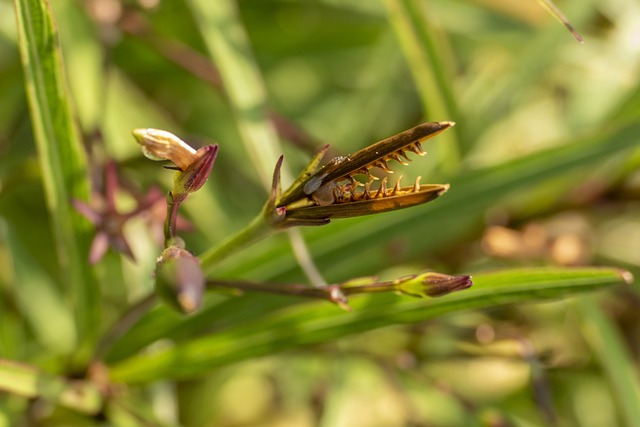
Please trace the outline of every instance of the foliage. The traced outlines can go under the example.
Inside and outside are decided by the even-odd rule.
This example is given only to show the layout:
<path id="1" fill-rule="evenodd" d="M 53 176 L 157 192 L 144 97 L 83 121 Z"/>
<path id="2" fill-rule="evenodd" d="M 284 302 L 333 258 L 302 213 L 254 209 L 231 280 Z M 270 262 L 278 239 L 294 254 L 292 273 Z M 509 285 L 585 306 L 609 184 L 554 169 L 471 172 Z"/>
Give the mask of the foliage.
<path id="1" fill-rule="evenodd" d="M 640 120 L 640 56 L 637 41 L 640 7 L 622 0 L 559 3 L 585 41 L 581 45 L 536 2 L 387 0 L 378 2 L 188 0 L 138 1 L 0 0 L 0 390 L 0 425 L 219 425 L 640 425 L 640 398 L 637 363 L 638 288 L 630 284 L 640 265 L 637 209 Z M 281 208 L 279 181 L 285 190 L 325 144 L 330 144 L 327 157 L 346 155 L 420 123 L 452 120 L 457 125 L 423 144 L 429 156 L 412 156 L 403 180 L 450 183 L 450 191 L 428 204 L 362 218 L 355 208 L 324 226 L 271 230 L 267 214 Z M 181 145 L 176 176 L 143 157 L 131 131 L 143 147 L 148 128 L 169 130 L 200 150 Z M 456 292 L 442 297 L 442 280 L 453 277 Z M 153 272 L 159 254 L 158 279 L 162 301 L 155 300 Z M 177 284 L 199 282 L 181 297 Z"/>

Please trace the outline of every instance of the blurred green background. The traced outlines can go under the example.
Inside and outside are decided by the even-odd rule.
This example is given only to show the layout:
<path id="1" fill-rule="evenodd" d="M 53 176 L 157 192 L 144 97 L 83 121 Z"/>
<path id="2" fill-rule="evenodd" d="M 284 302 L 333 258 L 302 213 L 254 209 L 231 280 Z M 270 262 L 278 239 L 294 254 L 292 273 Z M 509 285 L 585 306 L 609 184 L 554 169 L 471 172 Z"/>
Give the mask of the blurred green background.
<path id="1" fill-rule="evenodd" d="M 310 253 L 329 284 L 368 275 L 392 278 L 428 269 L 450 274 L 471 274 L 511 267 L 608 265 L 640 274 L 640 4 L 627 0 L 565 0 L 556 2 L 586 41 L 581 45 L 535 0 L 378 0 L 374 1 L 298 0 L 138 0 L 52 1 L 57 23 L 72 111 L 85 146 L 94 193 L 103 191 L 105 162 L 115 159 L 123 191 L 117 192 L 117 208 L 123 213 L 135 208 L 135 197 L 157 184 L 169 189 L 173 173 L 144 158 L 130 133 L 135 127 L 169 130 L 195 146 L 217 141 L 220 152 L 208 183 L 180 209 L 193 228 L 182 236 L 196 255 L 248 224 L 264 204 L 266 180 L 278 154 L 284 153 L 288 169 L 296 174 L 322 145 L 331 144 L 331 155 L 346 154 L 425 121 L 454 120 L 457 126 L 425 144 L 428 157 L 413 156 L 410 167 L 393 166 L 407 183 L 421 174 L 423 183 L 452 183 L 448 193 L 431 204 L 378 216 L 337 221 L 327 226 L 302 230 Z M 277 355 L 229 363 L 192 378 L 171 380 L 161 376 L 144 386 L 115 385 L 110 392 L 121 397 L 97 417 L 0 391 L 0 425 L 371 426 L 595 426 L 640 425 L 637 364 L 640 334 L 638 284 L 581 297 L 543 303 L 530 303 L 465 312 L 405 326 L 391 326 L 324 343 Z M 49 373 L 71 375 L 92 350 L 79 346 L 65 275 L 56 248 L 29 111 L 13 2 L 0 2 L 0 358 L 29 363 Z M 106 353 L 104 361 L 115 364 L 135 354 L 166 348 L 252 320 L 259 327 L 261 316 L 298 302 L 295 298 L 211 294 L 203 314 L 185 320 L 163 307 L 156 307 Z M 130 219 L 123 229 L 137 262 L 111 251 L 90 271 L 100 295 L 97 307 L 87 307 L 95 343 L 128 306 L 153 290 L 153 267 L 160 250 L 153 216 Z M 236 254 L 216 269 L 215 277 L 297 283 L 307 282 L 284 233 Z M 85 246 L 94 231 L 85 223 Z"/>

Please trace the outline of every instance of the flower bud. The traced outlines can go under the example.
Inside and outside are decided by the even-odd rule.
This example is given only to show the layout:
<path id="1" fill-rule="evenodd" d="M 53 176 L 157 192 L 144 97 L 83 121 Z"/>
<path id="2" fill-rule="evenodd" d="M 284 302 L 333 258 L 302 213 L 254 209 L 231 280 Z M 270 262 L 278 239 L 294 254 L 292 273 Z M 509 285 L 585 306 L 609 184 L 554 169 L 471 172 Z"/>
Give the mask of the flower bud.
<path id="1" fill-rule="evenodd" d="M 472 286 L 471 276 L 465 275 L 449 275 L 433 272 L 428 272 L 413 276 L 409 276 L 405 278 L 396 279 L 396 289 L 401 292 L 410 295 L 418 297 L 439 297 L 450 293 L 468 288 Z"/>
<path id="2" fill-rule="evenodd" d="M 133 134 L 137 141 L 142 147 L 142 151 L 145 156 L 152 160 L 167 160 L 173 162 L 181 171 L 186 169 L 194 162 L 197 151 L 172 133 L 162 130 L 148 128 L 150 129 L 134 129 Z"/>
<path id="3" fill-rule="evenodd" d="M 205 279 L 197 258 L 187 251 L 177 246 L 169 246 L 162 253 L 158 260 L 156 267 L 156 291 L 160 298 L 172 307 L 177 309 L 182 312 L 188 314 L 193 312 L 201 306 L 203 293 L 205 288 Z"/>
<path id="4" fill-rule="evenodd" d="M 173 191 L 178 194 L 186 194 L 194 192 L 201 188 L 207 180 L 211 171 L 217 155 L 218 146 L 215 144 L 202 147 L 196 151 L 193 161 L 186 169 L 177 172 L 174 179 L 174 187 Z"/>

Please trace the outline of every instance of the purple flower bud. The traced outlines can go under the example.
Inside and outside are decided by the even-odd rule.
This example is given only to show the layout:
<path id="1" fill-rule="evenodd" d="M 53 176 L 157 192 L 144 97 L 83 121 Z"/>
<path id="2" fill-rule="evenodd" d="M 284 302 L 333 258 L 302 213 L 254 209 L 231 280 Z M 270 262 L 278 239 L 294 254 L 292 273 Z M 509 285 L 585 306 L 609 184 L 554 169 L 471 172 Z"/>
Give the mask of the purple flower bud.
<path id="1" fill-rule="evenodd" d="M 418 276 L 421 280 L 424 287 L 424 292 L 427 296 L 434 297 L 440 297 L 456 291 L 466 289 L 472 286 L 471 276 L 465 275 L 449 275 L 433 272 L 429 272 Z"/>
<path id="2" fill-rule="evenodd" d="M 204 146 L 197 150 L 193 161 L 185 170 L 177 172 L 174 181 L 174 192 L 178 194 L 186 194 L 194 192 L 201 188 L 207 180 L 211 171 L 217 155 L 218 148 L 217 144 Z"/>

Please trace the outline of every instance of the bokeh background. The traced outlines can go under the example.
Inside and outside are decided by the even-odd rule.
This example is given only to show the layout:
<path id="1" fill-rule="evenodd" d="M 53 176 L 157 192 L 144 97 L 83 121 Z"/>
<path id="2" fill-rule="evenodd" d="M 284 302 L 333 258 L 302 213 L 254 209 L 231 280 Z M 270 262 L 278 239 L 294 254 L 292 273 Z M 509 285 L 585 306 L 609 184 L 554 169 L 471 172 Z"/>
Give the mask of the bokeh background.
<path id="1" fill-rule="evenodd" d="M 168 0 L 52 1 L 76 118 L 92 165 L 94 186 L 101 189 L 106 161 L 115 160 L 121 180 L 133 190 L 118 194 L 118 208 L 126 211 L 134 205 L 131 194 L 143 193 L 156 184 L 169 189 L 172 173 L 143 158 L 130 130 L 145 127 L 167 129 L 198 147 L 215 140 L 221 148 L 209 182 L 180 209 L 192 230 L 183 234 L 189 248 L 198 254 L 250 222 L 265 201 L 265 165 L 276 163 L 269 145 L 242 143 L 248 133 L 232 91 L 256 101 L 268 135 L 277 134 L 290 171 L 299 171 L 322 145 L 331 144 L 331 155 L 346 154 L 425 121 L 454 120 L 457 126 L 424 145 L 430 155 L 393 168 L 408 182 L 421 174 L 423 182 L 450 182 L 450 192 L 432 204 L 377 217 L 348 219 L 302 232 L 321 274 L 331 283 L 369 274 L 389 278 L 428 269 L 457 275 L 517 266 L 618 266 L 640 275 L 640 132 L 640 3 L 628 0 L 556 1 L 585 41 L 581 44 L 535 0 L 430 0 L 344 1 L 248 0 L 211 2 L 209 8 L 230 8 L 229 21 L 217 24 L 247 41 L 253 62 L 231 72 L 245 46 L 222 54 L 203 11 L 207 2 Z M 620 390 L 611 379 L 619 375 L 630 377 L 632 401 L 637 391 L 640 298 L 637 283 L 583 298 L 472 311 L 410 326 L 392 326 L 323 345 L 233 364 L 187 381 L 163 381 L 130 391 L 158 425 L 215 426 L 576 426 L 633 425 L 640 403 L 620 404 Z M 69 314 L 56 288 L 59 274 L 32 134 L 12 2 L 0 0 L 0 355 L 54 369 L 73 344 Z M 160 247 L 147 219 L 135 218 L 124 228 L 137 262 L 110 251 L 95 267 L 103 294 L 103 322 L 108 326 L 127 304 L 152 291 L 152 270 Z M 286 235 L 278 235 L 242 252 L 219 267 L 218 277 L 297 283 L 306 283 Z M 31 406 L 12 396 L 0 394 L 0 425 L 14 425 Z M 58 408 L 36 418 L 44 425 L 88 425 L 88 420 Z M 259 72 L 253 86 L 238 87 L 251 70 Z M 630 363 L 617 368 L 606 363 L 609 356 Z"/>

